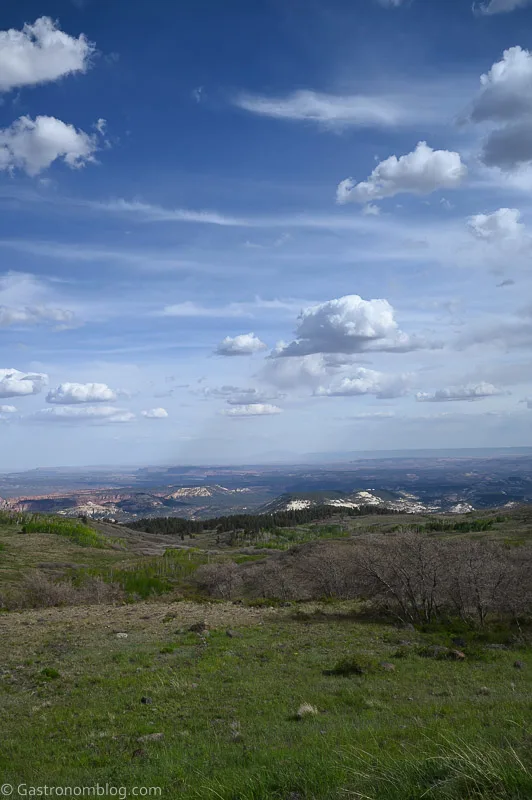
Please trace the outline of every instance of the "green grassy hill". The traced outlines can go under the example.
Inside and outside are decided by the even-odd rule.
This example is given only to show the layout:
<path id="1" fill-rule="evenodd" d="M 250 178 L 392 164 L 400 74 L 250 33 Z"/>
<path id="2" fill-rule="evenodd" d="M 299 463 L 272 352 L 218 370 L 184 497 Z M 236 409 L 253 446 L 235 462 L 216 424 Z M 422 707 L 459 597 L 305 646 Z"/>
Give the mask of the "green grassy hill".
<path id="1" fill-rule="evenodd" d="M 493 617 L 482 626 L 452 617 L 427 624 L 400 625 L 388 614 L 360 600 L 294 601 L 209 600 L 200 594 L 194 578 L 197 567 L 233 564 L 244 570 L 279 559 L 296 560 L 314 547 L 345 548 L 368 534 L 395 536 L 404 528 L 417 528 L 423 537 L 458 543 L 473 537 L 490 547 L 495 540 L 519 555 L 532 530 L 532 508 L 441 519 L 398 515 L 318 521 L 270 533 L 270 551 L 262 540 L 231 545 L 229 535 L 219 538 L 212 530 L 185 540 L 94 522 L 87 531 L 57 526 L 57 519 L 3 520 L 0 530 L 0 594 L 48 581 L 81 592 L 84 581 L 98 579 L 118 587 L 117 595 L 63 595 L 63 605 L 0 612 L 0 705 L 2 712 L 0 783 L 58 786 L 90 786 L 135 787 L 160 787 L 162 797 L 234 800 L 328 800 L 346 796 L 384 800 L 417 800 L 422 798 L 520 800 L 532 798 L 532 758 L 530 754 L 532 673 L 531 630 L 526 614 L 518 620 Z"/>

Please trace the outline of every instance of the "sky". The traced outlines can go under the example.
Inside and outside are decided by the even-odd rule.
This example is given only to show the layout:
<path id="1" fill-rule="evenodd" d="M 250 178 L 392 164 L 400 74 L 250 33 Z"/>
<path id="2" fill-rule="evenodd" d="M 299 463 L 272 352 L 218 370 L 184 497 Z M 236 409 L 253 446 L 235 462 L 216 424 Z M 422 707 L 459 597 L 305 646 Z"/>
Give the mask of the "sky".
<path id="1" fill-rule="evenodd" d="M 532 0 L 307 0 L 137 0 L 4 0 L 0 17 L 0 471 L 62 465 L 240 463 L 298 459 L 311 452 L 530 445 L 532 415 Z"/>

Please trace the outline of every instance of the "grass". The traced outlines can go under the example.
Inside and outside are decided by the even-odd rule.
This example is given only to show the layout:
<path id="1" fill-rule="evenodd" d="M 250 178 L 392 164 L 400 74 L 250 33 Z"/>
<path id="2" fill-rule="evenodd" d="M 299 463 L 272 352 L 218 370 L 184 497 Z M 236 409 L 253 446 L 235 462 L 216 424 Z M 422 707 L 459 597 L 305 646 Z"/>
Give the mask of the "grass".
<path id="1" fill-rule="evenodd" d="M 58 517 L 35 516 L 34 518 L 25 522 L 22 528 L 22 533 L 26 534 L 39 533 L 53 534 L 66 537 L 81 547 L 104 548 L 108 547 L 110 543 L 100 534 L 93 528 L 78 521 L 70 519 L 62 519 Z"/>
<path id="2" fill-rule="evenodd" d="M 170 596 L 186 596 L 194 571 L 202 564 L 230 557 L 241 563 L 263 557 L 252 552 L 210 552 L 212 540 L 198 535 L 196 549 L 168 550 L 158 555 L 144 555 L 151 535 L 125 536 L 125 550 L 111 546 L 112 529 L 87 527 L 104 541 L 90 547 L 64 527 L 79 522 L 51 518 L 61 529 L 39 520 L 40 528 L 21 535 L 21 527 L 34 519 L 0 520 L 0 585 L 49 562 L 52 576 L 66 570 L 77 581 L 96 574 L 121 585 L 129 600 L 148 599 L 134 604 L 36 610 L 0 614 L 0 707 L 2 711 L 2 745 L 0 749 L 0 784 L 161 786 L 162 796 L 194 800 L 330 800 L 347 797 L 381 800 L 460 800 L 528 800 L 532 795 L 532 652 L 517 630 L 491 625 L 481 632 L 459 622 L 436 622 L 412 632 L 361 617 L 357 604 L 332 602 L 303 604 L 288 609 L 265 598 L 249 604 L 164 602 Z M 520 511 L 514 516 L 488 516 L 493 523 L 467 532 L 514 543 L 529 538 L 530 516 Z M 314 538 L 340 538 L 345 525 L 308 525 L 272 532 L 267 544 L 283 550 Z M 406 518 L 356 519 L 346 527 L 350 534 L 392 529 Z M 466 660 L 425 657 L 431 644 L 454 648 L 458 636 Z M 205 619 L 210 626 L 206 633 L 190 632 L 191 624 Z M 463 528 L 447 528 L 427 534 L 464 534 Z M 416 517 L 407 524 L 426 525 L 427 517 Z M 306 705 L 318 712 L 299 714 Z M 142 739 L 161 732 L 162 738 Z"/>
<path id="3" fill-rule="evenodd" d="M 258 533 L 247 534 L 240 531 L 234 538 L 234 544 L 238 546 L 252 545 L 259 548 L 264 549 L 287 550 L 294 546 L 312 541 L 328 539 L 344 538 L 349 536 L 349 532 L 344 526 L 336 524 L 324 525 L 300 526 L 293 528 L 278 528 L 271 530 L 263 530 Z"/>
<path id="4" fill-rule="evenodd" d="M 181 591 L 186 588 L 191 589 L 190 580 L 199 566 L 208 562 L 208 556 L 202 551 L 191 548 L 184 550 L 168 550 L 161 556 L 144 559 L 140 559 L 131 565 L 120 568 L 112 567 L 108 569 L 92 569 L 87 573 L 81 570 L 78 574 L 78 580 L 82 581 L 86 574 L 101 577 L 108 582 L 118 584 L 126 593 L 129 600 L 144 599 L 154 595 L 160 595 L 175 591 Z"/>
<path id="5" fill-rule="evenodd" d="M 309 607 L 322 611 L 309 622 L 294 619 L 289 610 L 246 609 L 226 603 L 199 607 L 181 603 L 167 606 L 141 604 L 112 609 L 30 612 L 0 617 L 3 648 L 0 666 L 0 699 L 3 723 L 0 774 L 4 782 L 65 785 L 109 784 L 132 786 L 161 786 L 163 796 L 231 800 L 302 799 L 329 800 L 343 796 L 404 800 L 424 797 L 526 800 L 532 795 L 530 744 L 532 660 L 528 650 L 518 650 L 525 669 L 514 669 L 515 649 L 490 651 L 487 661 L 472 658 L 459 662 L 422 658 L 416 651 L 436 639 L 448 645 L 444 632 L 407 632 L 411 643 L 401 645 L 406 633 L 390 626 L 356 622 L 345 604 Z M 407 652 L 390 673 L 377 669 L 331 674 L 340 663 L 373 664 L 390 660 L 399 646 Z M 191 622 L 202 618 L 210 622 L 210 636 L 187 632 Z M 318 714 L 297 716 L 303 703 L 317 708 Z M 163 733 L 161 740 L 140 742 L 139 738 L 151 733 Z"/>

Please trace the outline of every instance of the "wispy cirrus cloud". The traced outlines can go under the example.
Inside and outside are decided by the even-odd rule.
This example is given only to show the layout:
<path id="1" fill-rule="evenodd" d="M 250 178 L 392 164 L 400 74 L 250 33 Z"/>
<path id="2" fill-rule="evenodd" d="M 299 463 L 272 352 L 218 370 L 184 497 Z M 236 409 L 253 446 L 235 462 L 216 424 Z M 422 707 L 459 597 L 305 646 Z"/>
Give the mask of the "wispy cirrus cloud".
<path id="1" fill-rule="evenodd" d="M 350 95 L 337 95 L 317 92 L 312 90 L 299 90 L 285 96 L 273 97 L 243 93 L 236 96 L 233 101 L 234 105 L 251 113 L 276 119 L 309 122 L 328 128 L 361 127 L 387 127 L 400 124 L 406 117 L 406 109 L 392 96 Z"/>
<path id="2" fill-rule="evenodd" d="M 237 418 L 261 416 L 268 416 L 277 415 L 282 413 L 282 409 L 279 407 L 271 404 L 253 403 L 254 404 L 242 405 L 237 405 L 229 409 L 225 409 L 220 412 L 221 414 L 230 418 Z"/>
<path id="3" fill-rule="evenodd" d="M 39 422 L 48 423 L 68 423 L 72 424 L 103 423 L 129 423 L 135 421 L 135 414 L 126 410 L 110 406 L 58 406 L 54 407 L 42 409 L 29 417 L 29 419 Z"/>
<path id="4" fill-rule="evenodd" d="M 284 312 L 291 314 L 301 309 L 305 301 L 275 299 L 264 299 L 257 296 L 253 301 L 245 302 L 233 302 L 223 306 L 207 306 L 191 301 L 186 301 L 164 307 L 160 315 L 169 317 L 202 318 L 224 318 L 255 317 L 257 313 L 277 311 Z"/>
<path id="5" fill-rule="evenodd" d="M 473 8 L 477 13 L 485 15 L 493 15 L 503 13 L 507 13 L 524 8 L 532 4 L 532 0 L 489 0 L 486 2 L 481 2 L 477 4 L 474 4 Z"/>

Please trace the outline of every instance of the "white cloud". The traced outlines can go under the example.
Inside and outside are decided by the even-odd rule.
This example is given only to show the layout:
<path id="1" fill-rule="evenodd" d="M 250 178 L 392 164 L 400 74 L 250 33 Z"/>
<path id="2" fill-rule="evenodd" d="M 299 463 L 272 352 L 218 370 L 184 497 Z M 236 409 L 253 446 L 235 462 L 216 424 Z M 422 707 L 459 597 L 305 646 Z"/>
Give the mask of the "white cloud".
<path id="1" fill-rule="evenodd" d="M 232 304 L 222 307 L 209 307 L 203 306 L 191 301 L 184 301 L 184 302 L 167 306 L 162 310 L 162 316 L 175 317 L 192 317 L 223 318 L 249 316 L 236 304 Z"/>
<path id="2" fill-rule="evenodd" d="M 274 415 L 282 413 L 282 409 L 277 406 L 270 404 L 252 403 L 254 404 L 242 405 L 238 405 L 220 412 L 223 415 L 234 418 L 243 417 Z"/>
<path id="3" fill-rule="evenodd" d="M 45 306 L 29 306 L 21 308 L 0 305 L 0 327 L 5 327 L 13 325 L 34 325 L 51 322 L 56 323 L 62 328 L 73 326 L 75 319 L 75 313 L 66 309 L 52 308 Z"/>
<path id="4" fill-rule="evenodd" d="M 0 129 L 0 170 L 8 170 L 21 169 L 29 175 L 34 176 L 46 169 L 57 159 L 62 159 L 70 168 L 78 168 L 94 160 L 94 154 L 98 148 L 98 140 L 96 135 L 90 135 L 54 117 L 38 116 L 33 120 L 27 116 L 22 116 L 7 128 Z"/>
<path id="5" fill-rule="evenodd" d="M 464 386 L 441 389 L 431 393 L 420 392 L 416 394 L 416 400 L 420 402 L 439 402 L 462 401 L 474 401 L 505 394 L 504 391 L 490 383 L 482 382 L 477 384 L 469 384 Z"/>
<path id="6" fill-rule="evenodd" d="M 88 383 L 84 384 L 78 383 L 66 382 L 61 384 L 56 388 L 49 391 L 46 398 L 47 402 L 53 404 L 68 405 L 88 403 L 111 402 L 116 400 L 117 394 L 105 384 L 99 383 Z"/>
<path id="7" fill-rule="evenodd" d="M 352 421 L 383 421 L 393 419 L 397 419 L 395 412 L 364 412 L 357 414 L 351 415 L 345 419 Z"/>
<path id="8" fill-rule="evenodd" d="M 169 416 L 167 410 L 161 407 L 151 409 L 142 411 L 142 416 L 149 419 L 165 419 Z"/>
<path id="9" fill-rule="evenodd" d="M 490 131 L 483 143 L 481 158 L 486 165 L 509 170 L 532 160 L 531 132 L 532 128 L 532 52 L 515 45 L 504 51 L 502 59 L 493 64 L 489 72 L 481 76 L 481 89 L 471 106 L 470 119 L 474 122 L 506 123 L 503 126 Z"/>
<path id="10" fill-rule="evenodd" d="M 354 372 L 333 382 L 327 387 L 321 386 L 315 391 L 315 395 L 328 397 L 343 396 L 351 396 L 374 395 L 380 399 L 388 399 L 402 396 L 407 392 L 410 381 L 410 376 L 406 375 L 389 376 L 377 371 L 359 366 Z"/>
<path id="11" fill-rule="evenodd" d="M 0 398 L 17 397 L 32 395 L 39 393 L 48 381 L 48 375 L 41 373 L 25 373 L 15 369 L 0 369 Z"/>
<path id="12" fill-rule="evenodd" d="M 234 302 L 224 306 L 214 307 L 203 306 L 192 301 L 186 301 L 164 307 L 160 315 L 172 317 L 202 317 L 211 318 L 254 317 L 259 311 L 278 311 L 293 312 L 301 309 L 302 301 L 275 299 L 267 300 L 256 296 L 253 301 L 245 302 Z"/>
<path id="13" fill-rule="evenodd" d="M 254 333 L 252 333 L 238 335 L 234 337 L 226 336 L 218 346 L 215 352 L 219 355 L 228 356 L 241 356 L 250 355 L 268 348 Z"/>
<path id="14" fill-rule="evenodd" d="M 482 3 L 477 6 L 474 6 L 474 9 L 484 15 L 491 15 L 508 12 L 523 8 L 531 4 L 532 0 L 490 0 L 486 3 Z"/>
<path id="15" fill-rule="evenodd" d="M 134 414 L 125 410 L 110 406 L 58 406 L 56 407 L 43 409 L 35 414 L 32 418 L 38 421 L 46 422 L 81 423 L 94 422 L 117 423 L 127 423 L 132 421 L 136 418 Z"/>
<path id="16" fill-rule="evenodd" d="M 280 343 L 272 354 L 272 357 L 297 356 L 318 353 L 350 354 L 367 351 L 387 351 L 404 352 L 428 345 L 409 336 L 400 330 L 395 319 L 394 309 L 386 299 L 363 300 L 359 295 L 349 295 L 304 309 L 299 316 L 295 340 L 288 344 Z"/>
<path id="17" fill-rule="evenodd" d="M 381 212 L 379 206 L 369 203 L 363 207 L 362 212 L 365 216 L 379 216 Z"/>
<path id="18" fill-rule="evenodd" d="M 0 405 L 0 413 L 5 414 L 12 414 L 17 413 L 17 409 L 15 406 L 9 405 Z"/>
<path id="19" fill-rule="evenodd" d="M 532 107 L 532 53 L 518 46 L 514 46 L 504 51 L 502 59 L 492 65 L 488 73 L 480 75 L 481 91 L 473 103 L 471 113 L 471 119 L 475 122 L 493 121 L 500 122 L 514 121 L 520 119 L 523 113 L 528 113 Z"/>
<path id="20" fill-rule="evenodd" d="M 300 90 L 283 97 L 267 97 L 259 95 L 241 94 L 234 101 L 236 106 L 252 113 L 279 119 L 312 122 L 325 127 L 386 127 L 398 124 L 404 116 L 403 110 L 392 97 L 364 95 L 336 95 L 321 93 L 311 90 Z"/>
<path id="21" fill-rule="evenodd" d="M 479 239 L 489 242 L 499 242 L 502 240 L 517 240 L 522 239 L 525 235 L 526 229 L 524 224 L 520 221 L 521 217 L 521 212 L 517 209 L 505 208 L 501 208 L 496 211 L 489 214 L 478 214 L 470 217 L 468 221 L 468 227 L 472 234 Z"/>
<path id="22" fill-rule="evenodd" d="M 335 373 L 339 367 L 335 364 L 335 357 L 318 353 L 304 356 L 294 356 L 288 359 L 279 358 L 266 360 L 261 370 L 260 376 L 264 381 L 282 389 L 296 389 L 301 387 L 313 389 L 321 385 L 330 373 Z"/>
<path id="23" fill-rule="evenodd" d="M 434 150 L 424 142 L 419 142 L 414 151 L 398 158 L 394 155 L 379 163 L 367 180 L 357 184 L 351 177 L 341 181 L 337 189 L 337 203 L 342 204 L 349 202 L 366 203 L 387 197 L 392 197 L 400 193 L 429 194 L 441 188 L 450 189 L 458 187 L 467 174 L 467 169 L 461 160 L 460 153 L 444 150 Z"/>
<path id="24" fill-rule="evenodd" d="M 90 64 L 90 58 L 95 49 L 93 44 L 87 41 L 86 37 L 82 34 L 77 38 L 72 37 L 60 30 L 57 24 L 48 17 L 41 17 L 32 24 L 25 24 L 22 30 L 9 29 L 0 32 L 0 91 L 8 91 L 17 87 L 28 86 L 56 80 L 64 76 L 77 72 L 85 72 Z"/>
<path id="25" fill-rule="evenodd" d="M 223 385 L 219 387 L 205 387 L 200 391 L 204 398 L 212 398 L 224 400 L 230 405 L 244 405 L 262 403 L 273 400 L 281 399 L 285 396 L 273 391 L 260 390 L 256 388 L 243 388 L 231 385 Z"/>
<path id="26" fill-rule="evenodd" d="M 134 201 L 129 201 L 122 199 L 118 199 L 105 202 L 90 202 L 86 204 L 95 209 L 113 213 L 137 216 L 146 222 L 165 222 L 170 221 L 217 225 L 222 226 L 239 226 L 246 227 L 251 224 L 244 219 L 229 217 L 214 211 L 204 210 L 174 209 L 168 209 L 161 206 Z"/>

